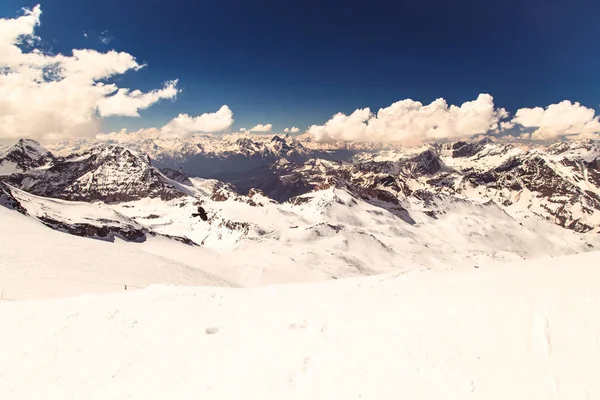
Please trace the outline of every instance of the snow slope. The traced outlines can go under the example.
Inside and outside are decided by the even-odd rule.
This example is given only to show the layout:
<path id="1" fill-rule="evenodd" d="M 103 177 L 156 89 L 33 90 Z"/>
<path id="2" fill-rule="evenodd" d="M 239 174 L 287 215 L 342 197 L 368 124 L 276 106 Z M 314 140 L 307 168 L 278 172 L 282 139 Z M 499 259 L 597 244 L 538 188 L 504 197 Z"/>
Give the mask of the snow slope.
<path id="1" fill-rule="evenodd" d="M 125 285 L 131 290 L 157 283 L 189 285 L 201 285 L 228 286 L 228 283 L 196 267 L 172 260 L 158 254 L 143 251 L 143 247 L 136 247 L 116 239 L 114 243 L 80 237 L 55 231 L 30 218 L 0 206 L 0 291 L 4 300 L 71 296 L 83 294 L 122 291 Z M 163 244 L 169 245 L 171 240 L 155 238 L 151 240 L 155 248 L 160 249 Z M 212 260 L 200 249 L 196 249 L 196 254 L 203 257 L 209 265 Z M 189 246 L 177 243 L 180 247 L 184 248 Z"/>
<path id="2" fill-rule="evenodd" d="M 509 216 L 498 206 L 481 202 L 439 202 L 438 207 L 443 211 L 436 219 L 416 210 L 411 213 L 412 222 L 408 222 L 382 207 L 368 203 L 342 189 L 331 188 L 305 194 L 296 199 L 297 204 L 286 203 L 278 204 L 256 196 L 250 199 L 260 205 L 248 204 L 245 197 L 235 196 L 217 201 L 202 197 L 202 204 L 209 216 L 208 224 L 190 215 L 196 210 L 195 198 L 185 198 L 169 201 L 147 199 L 109 206 L 119 213 L 156 232 L 186 237 L 208 248 L 257 254 L 264 258 L 273 252 L 279 256 L 279 264 L 284 265 L 291 259 L 324 271 L 331 277 L 388 272 L 399 269 L 431 267 L 441 264 L 459 265 L 497 261 L 515 261 L 547 255 L 563 255 L 589 251 L 591 247 L 600 247 L 600 236 L 592 234 L 581 234 L 566 230 L 536 217 L 522 218 Z M 246 263 L 253 262 L 245 257 L 237 257 Z"/>
<path id="3" fill-rule="evenodd" d="M 600 313 L 598 252 L 492 267 L 426 270 L 390 275 L 311 284 L 273 286 L 253 289 L 154 287 L 134 292 L 45 301 L 0 302 L 0 396 L 3 400 L 46 399 L 302 399 L 567 399 L 571 400 L 600 398 Z"/>

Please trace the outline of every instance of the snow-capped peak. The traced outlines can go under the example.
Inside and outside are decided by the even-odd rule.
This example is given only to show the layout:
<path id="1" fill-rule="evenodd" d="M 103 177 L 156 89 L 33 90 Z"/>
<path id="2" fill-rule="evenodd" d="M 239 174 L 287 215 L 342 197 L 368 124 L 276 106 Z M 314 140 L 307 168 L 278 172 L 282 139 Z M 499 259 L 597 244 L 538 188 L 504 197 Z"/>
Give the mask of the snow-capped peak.
<path id="1" fill-rule="evenodd" d="M 108 203 L 125 201 L 149 197 L 159 197 L 165 199 L 170 199 L 183 196 L 182 192 L 166 181 L 164 175 L 151 165 L 150 158 L 145 154 L 134 149 L 111 144 L 106 144 L 63 158 L 55 159 L 52 165 L 48 168 L 31 171 L 22 175 L 13 176 L 8 179 L 11 184 L 37 195 L 70 200 L 87 201 L 100 200 Z"/>
<path id="2" fill-rule="evenodd" d="M 19 142 L 9 149 L 0 160 L 0 175 L 9 175 L 15 173 L 19 173 L 43 166 L 52 161 L 55 157 L 51 153 L 40 145 L 37 141 L 30 139 L 21 139 Z"/>

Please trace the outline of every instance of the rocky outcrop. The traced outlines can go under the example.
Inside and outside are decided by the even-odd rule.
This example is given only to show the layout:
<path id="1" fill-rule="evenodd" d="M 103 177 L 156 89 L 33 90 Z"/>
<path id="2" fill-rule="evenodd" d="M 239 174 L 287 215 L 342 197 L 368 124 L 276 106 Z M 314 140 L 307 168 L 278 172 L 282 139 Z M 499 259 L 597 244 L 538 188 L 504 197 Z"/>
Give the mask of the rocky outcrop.
<path id="1" fill-rule="evenodd" d="M 10 189 L 4 182 L 0 181 L 0 206 L 6 207 L 10 209 L 15 210 L 23 214 L 27 214 L 26 210 L 21 204 L 18 199 L 15 198 Z"/>
<path id="2" fill-rule="evenodd" d="M 147 231 L 144 229 L 125 225 L 117 226 L 88 224 L 82 223 L 67 223 L 63 221 L 59 221 L 46 216 L 41 216 L 37 218 L 50 228 L 77 236 L 113 241 L 115 236 L 127 241 L 138 242 L 142 242 L 146 240 L 146 235 Z"/>

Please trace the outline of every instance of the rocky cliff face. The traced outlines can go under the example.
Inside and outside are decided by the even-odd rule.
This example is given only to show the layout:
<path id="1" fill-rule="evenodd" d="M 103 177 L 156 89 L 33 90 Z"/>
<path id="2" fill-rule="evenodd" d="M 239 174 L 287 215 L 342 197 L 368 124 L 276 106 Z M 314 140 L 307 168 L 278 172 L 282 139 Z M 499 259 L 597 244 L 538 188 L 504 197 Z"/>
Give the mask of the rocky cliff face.
<path id="1" fill-rule="evenodd" d="M 135 200 L 145 198 L 159 198 L 167 200 L 183 196 L 184 194 L 168 183 L 157 169 L 152 166 L 148 156 L 131 149 L 113 145 L 107 145 L 91 149 L 84 152 L 61 158 L 54 159 L 53 163 L 47 168 L 34 170 L 19 174 L 14 174 L 6 180 L 12 184 L 31 193 L 41 196 L 62 199 L 87 202 L 99 200 L 107 203 L 111 203 Z"/>

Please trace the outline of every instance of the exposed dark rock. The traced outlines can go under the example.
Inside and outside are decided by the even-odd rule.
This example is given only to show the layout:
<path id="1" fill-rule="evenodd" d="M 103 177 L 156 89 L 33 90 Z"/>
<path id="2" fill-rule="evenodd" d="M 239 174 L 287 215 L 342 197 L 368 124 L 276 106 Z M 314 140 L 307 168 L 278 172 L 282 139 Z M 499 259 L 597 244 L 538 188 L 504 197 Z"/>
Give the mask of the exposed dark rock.
<path id="1" fill-rule="evenodd" d="M 418 155 L 403 162 L 402 163 L 403 170 L 412 175 L 432 175 L 436 173 L 442 169 L 442 164 L 438 155 L 433 151 L 434 150 L 429 149 Z"/>
<path id="2" fill-rule="evenodd" d="M 27 214 L 27 211 L 13 195 L 11 190 L 4 182 L 0 181 L 0 205 L 17 211 L 25 215 Z"/>
<path id="3" fill-rule="evenodd" d="M 308 203 L 311 200 L 310 197 L 305 197 L 295 196 L 297 197 L 293 197 L 288 200 L 289 203 L 295 206 L 297 206 Z"/>
<path id="4" fill-rule="evenodd" d="M 467 157 L 471 157 L 475 155 L 482 150 L 484 146 L 479 143 L 475 143 L 457 142 L 452 145 L 452 157 L 454 158 Z"/>
<path id="5" fill-rule="evenodd" d="M 42 216 L 38 218 L 41 221 L 47 226 L 60 231 L 79 236 L 92 238 L 96 238 L 104 240 L 113 241 L 115 236 L 127 241 L 138 242 L 142 242 L 146 240 L 146 232 L 144 229 L 131 226 L 118 226 L 118 227 L 107 225 L 98 226 L 90 224 L 80 223 L 75 223 L 69 224 L 63 221 L 59 221 L 46 216 Z"/>

